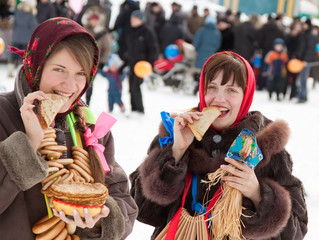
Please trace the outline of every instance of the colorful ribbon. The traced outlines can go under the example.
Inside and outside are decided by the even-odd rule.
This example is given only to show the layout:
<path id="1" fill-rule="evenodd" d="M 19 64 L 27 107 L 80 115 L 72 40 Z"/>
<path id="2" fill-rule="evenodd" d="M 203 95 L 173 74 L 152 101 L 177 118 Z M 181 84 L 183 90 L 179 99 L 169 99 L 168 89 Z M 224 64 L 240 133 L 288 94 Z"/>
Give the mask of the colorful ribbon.
<path id="1" fill-rule="evenodd" d="M 173 128 L 174 124 L 174 118 L 171 118 L 169 113 L 164 111 L 162 111 L 161 114 L 162 121 L 166 129 L 169 134 L 169 136 L 161 138 L 159 138 L 160 146 L 163 147 L 174 141 L 174 132 Z"/>
<path id="2" fill-rule="evenodd" d="M 102 138 L 103 137 L 109 132 L 110 128 L 114 125 L 117 120 L 112 116 L 104 112 L 102 112 L 98 118 L 95 125 L 95 126 L 93 133 L 90 128 L 87 128 L 85 134 L 84 132 L 84 136 L 86 143 L 87 147 L 91 146 L 94 148 L 98 155 L 101 161 L 101 163 L 105 172 L 111 171 L 106 161 L 104 154 L 105 147 L 101 144 L 98 143 L 98 139 Z"/>

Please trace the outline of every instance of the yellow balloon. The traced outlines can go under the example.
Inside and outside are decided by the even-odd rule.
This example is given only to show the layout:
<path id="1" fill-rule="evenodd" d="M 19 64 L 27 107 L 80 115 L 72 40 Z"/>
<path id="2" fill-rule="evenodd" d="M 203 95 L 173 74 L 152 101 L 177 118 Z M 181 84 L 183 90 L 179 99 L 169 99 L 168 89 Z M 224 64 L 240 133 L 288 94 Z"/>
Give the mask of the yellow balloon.
<path id="1" fill-rule="evenodd" d="M 137 62 L 134 67 L 134 71 L 135 75 L 141 78 L 143 78 L 149 76 L 152 72 L 152 66 L 149 62 L 142 60 L 138 62 Z"/>
<path id="2" fill-rule="evenodd" d="M 5 43 L 3 39 L 1 37 L 0 40 L 0 56 L 2 54 L 5 48 Z"/>
<path id="3" fill-rule="evenodd" d="M 294 73 L 298 73 L 302 70 L 304 66 L 302 61 L 297 59 L 292 59 L 288 62 L 287 67 L 289 71 L 289 72 Z"/>

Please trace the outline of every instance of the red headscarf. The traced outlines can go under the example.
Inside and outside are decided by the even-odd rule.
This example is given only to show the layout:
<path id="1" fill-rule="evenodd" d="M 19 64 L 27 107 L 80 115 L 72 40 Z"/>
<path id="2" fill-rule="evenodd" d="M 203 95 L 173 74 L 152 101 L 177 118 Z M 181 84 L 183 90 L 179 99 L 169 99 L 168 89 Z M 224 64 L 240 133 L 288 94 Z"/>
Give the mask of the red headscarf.
<path id="1" fill-rule="evenodd" d="M 96 72 L 99 59 L 99 52 L 96 41 L 92 35 L 88 33 L 86 29 L 74 21 L 68 18 L 56 17 L 47 20 L 39 25 L 34 31 L 28 44 L 27 49 L 23 51 L 13 47 L 10 47 L 11 52 L 16 53 L 23 57 L 23 67 L 30 87 L 32 91 L 37 91 L 39 88 L 42 73 L 45 61 L 60 41 L 67 37 L 71 35 L 78 34 L 84 34 L 88 35 L 91 39 L 96 49 L 95 48 L 94 64 L 92 69 L 90 79 L 92 83 Z M 89 86 L 88 82 L 78 98 L 72 105 L 69 111 L 71 111 L 78 102 Z"/>
<path id="2" fill-rule="evenodd" d="M 201 112 L 204 107 L 206 107 L 205 96 L 204 87 L 205 89 L 204 70 L 204 69 L 206 65 L 211 59 L 212 58 L 218 54 L 222 54 L 229 53 L 234 55 L 241 59 L 245 65 L 247 73 L 247 83 L 242 103 L 239 112 L 235 121 L 232 125 L 233 126 L 237 125 L 247 114 L 252 103 L 255 89 L 255 78 L 254 73 L 250 65 L 247 60 L 246 61 L 243 57 L 233 52 L 227 51 L 225 52 L 219 52 L 211 56 L 205 63 L 202 70 L 200 78 L 199 94 L 200 102 L 199 107 L 200 105 L 200 110 Z"/>

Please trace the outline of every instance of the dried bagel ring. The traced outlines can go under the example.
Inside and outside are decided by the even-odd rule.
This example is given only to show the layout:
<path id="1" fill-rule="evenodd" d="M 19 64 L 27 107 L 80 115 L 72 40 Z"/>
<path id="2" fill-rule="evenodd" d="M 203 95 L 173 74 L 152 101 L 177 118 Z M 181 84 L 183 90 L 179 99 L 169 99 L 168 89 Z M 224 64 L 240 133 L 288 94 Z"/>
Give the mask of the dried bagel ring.
<path id="1" fill-rule="evenodd" d="M 92 172 L 91 172 L 90 168 L 89 168 L 79 160 L 75 159 L 74 161 L 74 165 L 75 164 L 79 166 L 84 170 L 90 175 L 92 176 Z"/>
<path id="2" fill-rule="evenodd" d="M 39 148 L 37 149 L 41 149 L 47 146 L 58 145 L 57 142 L 53 141 L 54 142 L 41 142 Z"/>
<path id="3" fill-rule="evenodd" d="M 44 180 L 43 181 L 42 183 L 44 184 L 48 182 L 56 177 L 57 177 L 65 173 L 66 171 L 67 173 L 67 169 L 63 168 L 62 169 L 55 173 L 50 175 Z"/>
<path id="4" fill-rule="evenodd" d="M 86 150 L 82 148 L 77 146 L 73 146 L 71 149 L 73 150 L 71 151 L 78 151 L 85 155 L 85 156 L 89 158 L 89 154 Z"/>
<path id="5" fill-rule="evenodd" d="M 85 160 L 84 160 L 80 157 L 78 155 L 74 155 L 74 162 L 76 160 L 82 162 L 86 167 L 90 169 L 91 167 L 89 162 Z"/>
<path id="6" fill-rule="evenodd" d="M 46 232 L 48 230 L 60 221 L 60 218 L 55 216 L 54 216 L 51 218 L 48 217 L 48 215 L 42 218 L 37 222 L 36 222 L 32 228 L 32 232 L 35 234 L 40 234 Z"/>
<path id="7" fill-rule="evenodd" d="M 78 151 L 73 151 L 72 154 L 73 158 L 80 158 L 86 161 L 87 162 L 91 161 L 89 159 L 89 158 L 80 152 Z"/>
<path id="8" fill-rule="evenodd" d="M 46 150 L 54 151 L 63 152 L 67 151 L 67 147 L 63 145 L 53 145 L 45 147 Z"/>

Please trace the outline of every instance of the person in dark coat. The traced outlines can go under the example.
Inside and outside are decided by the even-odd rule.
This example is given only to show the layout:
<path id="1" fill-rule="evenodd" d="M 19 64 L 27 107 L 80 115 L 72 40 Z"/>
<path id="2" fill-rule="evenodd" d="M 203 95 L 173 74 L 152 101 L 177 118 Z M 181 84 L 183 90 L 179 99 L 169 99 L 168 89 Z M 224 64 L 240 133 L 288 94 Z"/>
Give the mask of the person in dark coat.
<path id="1" fill-rule="evenodd" d="M 126 0 L 121 4 L 119 13 L 114 24 L 113 28 L 109 29 L 112 31 L 117 31 L 119 37 L 118 38 L 119 49 L 118 53 L 120 57 L 124 62 L 123 66 L 121 67 L 123 68 L 128 65 L 127 64 L 128 60 L 127 57 L 126 59 L 128 46 L 127 45 L 127 35 L 131 27 L 130 18 L 131 20 L 131 13 L 136 10 L 140 10 L 139 2 L 136 2 L 132 0 Z"/>
<path id="2" fill-rule="evenodd" d="M 269 16 L 268 21 L 268 22 L 261 27 L 258 32 L 258 45 L 259 47 L 262 51 L 262 64 L 260 74 L 258 78 L 257 86 L 258 90 L 262 90 L 265 86 L 266 88 L 267 80 L 267 76 L 264 76 L 268 69 L 268 65 L 265 62 L 265 57 L 268 52 L 272 50 L 273 45 L 273 41 L 277 38 L 284 38 L 284 34 L 281 28 L 279 28 L 276 22 L 272 17 L 273 16 Z"/>
<path id="3" fill-rule="evenodd" d="M 317 41 L 316 37 L 312 32 L 312 24 L 310 19 L 307 19 L 303 25 L 303 32 L 301 36 L 301 40 L 298 51 L 297 52 L 297 58 L 302 61 L 303 61 L 304 67 L 302 71 L 301 71 L 299 75 L 300 79 L 300 87 L 298 97 L 298 103 L 303 103 L 307 102 L 308 98 L 307 93 L 307 79 L 310 72 L 310 67 L 307 67 L 307 64 L 313 62 L 317 61 L 317 55 L 315 50 Z"/>
<path id="4" fill-rule="evenodd" d="M 131 15 L 131 30 L 128 32 L 126 42 L 128 49 L 127 54 L 124 58 L 128 59 L 128 64 L 130 68 L 129 77 L 129 89 L 131 97 L 131 111 L 140 114 L 144 114 L 144 107 L 142 98 L 142 94 L 140 86 L 143 82 L 143 79 L 137 76 L 134 71 L 134 67 L 137 62 L 144 60 L 148 62 L 153 65 L 154 61 L 157 60 L 159 51 L 158 50 L 158 44 L 154 32 L 145 26 L 144 22 L 145 18 L 144 14 L 139 10 L 134 10 Z"/>
<path id="5" fill-rule="evenodd" d="M 233 32 L 234 34 L 234 47 L 233 51 L 237 53 L 242 56 L 250 62 L 252 62 L 255 51 L 257 47 L 257 30 L 254 24 L 258 21 L 258 16 L 254 14 L 255 15 L 252 15 L 248 21 L 235 25 Z"/>
<path id="6" fill-rule="evenodd" d="M 14 15 L 14 19 L 12 39 L 12 46 L 16 47 L 20 49 L 26 49 L 31 36 L 34 30 L 38 26 L 38 22 L 36 16 L 37 11 L 35 7 L 31 5 L 28 1 L 23 1 L 25 2 L 20 2 Z M 10 54 L 8 64 L 8 77 L 13 77 L 13 71 L 17 65 L 22 63 L 22 62 L 19 56 L 15 54 Z"/>
<path id="7" fill-rule="evenodd" d="M 145 15 L 146 19 L 145 22 L 146 26 L 153 30 L 155 32 L 157 40 L 157 42 L 161 42 L 160 41 L 161 32 L 166 22 L 165 16 L 165 12 L 160 4 L 156 2 L 152 2 L 146 7 L 145 11 Z"/>
<path id="8" fill-rule="evenodd" d="M 183 34 L 182 30 L 180 26 L 181 22 L 180 23 L 181 18 L 177 15 L 179 14 L 174 14 L 170 19 L 164 26 L 160 34 L 160 43 L 159 41 L 160 47 L 160 52 L 164 57 L 165 50 L 167 46 L 171 44 L 175 44 L 176 40 L 181 39 L 183 39 Z"/>
<path id="9" fill-rule="evenodd" d="M 248 111 L 252 103 L 255 89 L 255 80 L 253 71 L 249 63 L 240 56 L 232 52 L 218 52 L 207 60 L 203 68 L 200 81 L 199 104 L 190 111 L 183 112 L 179 114 L 167 113 L 162 114 L 163 122 L 160 126 L 158 135 L 154 138 L 149 147 L 144 161 L 130 176 L 131 186 L 131 194 L 139 207 L 138 221 L 156 227 L 151 239 L 155 239 L 165 226 L 169 226 L 172 231 L 177 229 L 168 224 L 171 220 L 177 225 L 179 216 L 177 210 L 183 208 L 183 212 L 187 214 L 188 219 L 194 216 L 206 215 L 210 213 L 208 205 L 213 196 L 218 197 L 221 183 L 242 192 L 242 213 L 240 220 L 243 236 L 239 239 L 283 239 L 298 240 L 303 239 L 307 231 L 308 217 L 302 181 L 292 175 L 293 163 L 291 157 L 285 148 L 289 135 L 289 128 L 286 122 L 281 120 L 273 121 L 258 111 Z M 257 141 L 251 147 L 257 151 L 256 145 L 263 157 L 254 170 L 244 163 L 225 156 L 243 129 L 250 131 Z M 196 140 L 188 124 L 201 118 L 204 113 L 200 112 L 207 106 L 215 106 L 221 110 L 221 115 L 214 121 L 203 136 L 201 141 Z M 209 188 L 205 181 L 209 180 L 207 174 L 212 173 L 221 168 L 234 176 L 224 176 L 218 184 Z M 210 233 L 210 239 L 216 239 Z M 189 184 L 191 188 L 187 191 Z"/>
<path id="10" fill-rule="evenodd" d="M 294 22 L 293 22 L 290 28 L 291 29 L 289 34 L 285 37 L 285 41 L 287 49 L 288 58 L 289 60 L 294 59 L 297 57 L 296 55 L 300 45 L 302 30 L 302 23 L 298 20 Z M 297 87 L 296 82 L 298 74 L 290 72 L 288 68 L 287 71 L 287 77 L 286 77 L 284 86 L 283 91 L 283 96 L 285 97 L 287 93 L 288 88 L 290 85 L 290 89 L 289 100 L 291 100 L 297 96 Z"/>
<path id="11" fill-rule="evenodd" d="M 48 0 L 39 0 L 37 4 L 37 19 L 39 23 L 39 24 L 46 20 L 50 18 L 57 17 L 55 9 L 52 3 Z"/>
<path id="12" fill-rule="evenodd" d="M 222 37 L 221 47 L 220 47 L 219 51 L 232 51 L 234 47 L 234 35 L 231 23 L 229 21 L 227 18 L 222 18 L 218 19 L 217 27 L 221 33 Z"/>
<path id="13" fill-rule="evenodd" d="M 98 48 L 95 39 L 81 26 L 70 19 L 57 17 L 44 22 L 37 27 L 33 33 L 25 53 L 17 50 L 14 51 L 24 58 L 24 64 L 19 71 L 16 78 L 14 91 L 0 94 L 0 194 L 0 227 L 1 239 L 18 239 L 31 240 L 38 239 L 32 230 L 33 225 L 44 217 L 50 217 L 51 204 L 46 204 L 42 183 L 52 171 L 48 166 L 47 157 L 41 154 L 39 148 L 44 139 L 45 131 L 40 124 L 41 113 L 38 106 L 41 101 L 48 98 L 48 94 L 62 95 L 67 98 L 67 102 L 63 105 L 49 127 L 54 130 L 56 138 L 51 135 L 53 141 L 56 145 L 67 149 L 60 158 L 72 158 L 72 148 L 76 144 L 86 155 L 94 181 L 107 186 L 109 194 L 100 214 L 93 218 L 90 213 L 86 213 L 84 221 L 76 210 L 71 220 L 62 212 L 52 211 L 62 224 L 67 223 L 76 226 L 76 235 L 81 239 L 124 239 L 131 233 L 137 213 L 137 206 L 129 193 L 128 178 L 124 171 L 116 161 L 114 155 L 114 141 L 112 132 L 108 130 L 99 140 L 90 133 L 95 131 L 95 122 L 89 121 L 87 116 L 95 117 L 81 98 L 94 78 L 99 60 Z M 67 119 L 69 115 L 74 115 L 75 124 L 74 128 L 79 137 L 76 141 L 70 132 L 72 125 Z M 98 153 L 90 144 L 98 144 L 104 147 Z M 60 168 L 67 169 L 69 165 L 65 165 Z M 100 153 L 101 160 L 96 157 Z"/>

